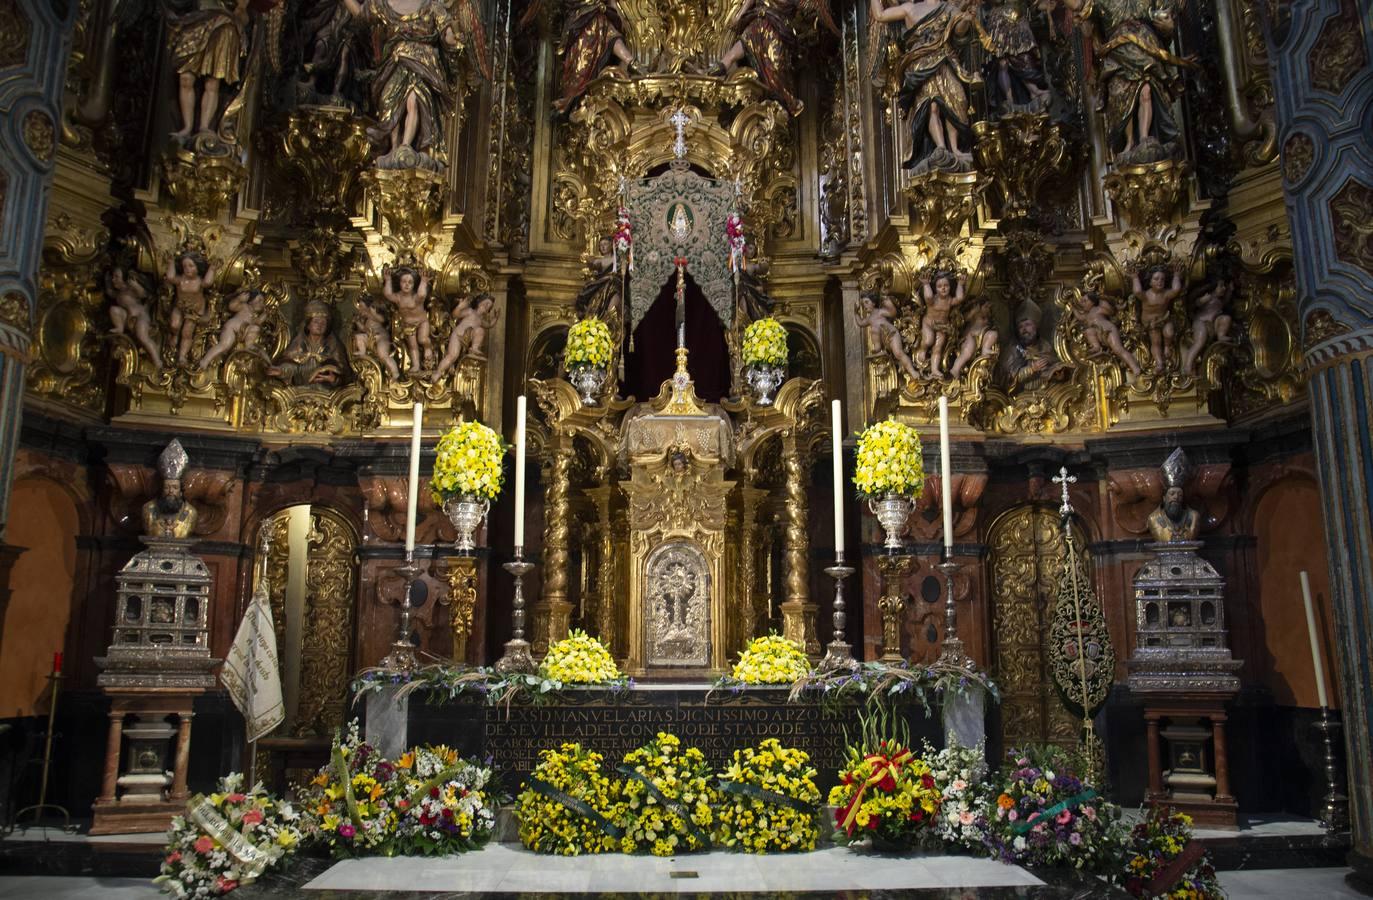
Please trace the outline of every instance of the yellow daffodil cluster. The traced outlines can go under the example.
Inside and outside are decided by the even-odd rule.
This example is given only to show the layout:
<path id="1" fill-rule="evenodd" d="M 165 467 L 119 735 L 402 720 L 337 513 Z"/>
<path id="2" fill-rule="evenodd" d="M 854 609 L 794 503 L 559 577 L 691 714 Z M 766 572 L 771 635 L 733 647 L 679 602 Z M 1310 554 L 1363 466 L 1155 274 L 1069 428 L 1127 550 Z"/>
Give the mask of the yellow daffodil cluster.
<path id="1" fill-rule="evenodd" d="M 612 656 L 603 644 L 580 629 L 573 629 L 568 637 L 551 645 L 540 666 L 540 673 L 544 678 L 556 680 L 566 684 L 603 684 L 620 678 L 621 674 Z"/>
<path id="2" fill-rule="evenodd" d="M 265 871 L 275 865 L 299 846 L 302 836 L 297 824 L 300 818 L 290 804 L 271 797 L 259 785 L 245 791 L 242 773 L 234 773 L 221 780 L 218 791 L 205 797 L 198 795 L 191 799 L 190 806 L 199 812 L 195 822 L 189 815 L 174 818 L 169 829 L 160 874 L 154 880 L 165 892 L 179 898 L 218 896 L 255 881 Z M 250 846 L 257 852 L 254 857 L 228 851 L 230 844 L 239 848 Z"/>
<path id="3" fill-rule="evenodd" d="M 717 800 L 709 783 L 711 768 L 698 748 L 682 748 L 680 738 L 660 731 L 654 740 L 626 755 L 621 769 L 625 819 L 621 848 L 626 854 L 647 851 L 658 856 L 672 856 L 681 852 L 707 849 L 713 819 L 712 807 Z"/>
<path id="4" fill-rule="evenodd" d="M 741 655 L 732 672 L 733 678 L 746 684 L 791 684 L 809 674 L 811 665 L 800 645 L 774 633 L 751 640 Z"/>
<path id="5" fill-rule="evenodd" d="M 771 366 L 785 366 L 788 357 L 786 329 L 775 318 L 767 317 L 750 323 L 745 329 L 742 347 L 742 357 L 744 365 Z"/>
<path id="6" fill-rule="evenodd" d="M 565 743 L 557 750 L 543 750 L 539 761 L 516 800 L 515 811 L 519 824 L 519 838 L 526 848 L 538 852 L 571 856 L 594 853 L 614 852 L 620 849 L 621 828 L 616 824 L 623 816 L 624 805 L 618 798 L 621 788 L 604 773 L 601 754 L 586 750 L 579 743 Z"/>
<path id="7" fill-rule="evenodd" d="M 920 439 L 915 429 L 891 418 L 870 426 L 859 436 L 856 454 L 856 464 L 853 482 L 859 493 L 866 497 L 877 498 L 890 493 L 908 497 L 918 495 L 923 488 L 925 477 Z"/>
<path id="8" fill-rule="evenodd" d="M 840 782 L 829 791 L 828 802 L 834 808 L 837 831 L 848 842 L 870 837 L 875 843 L 888 847 L 912 848 L 936 825 L 941 796 L 930 767 L 924 760 L 896 742 L 884 741 L 867 753 L 851 750 L 848 765 L 840 775 Z"/>
<path id="9" fill-rule="evenodd" d="M 817 805 L 822 797 L 814 781 L 816 773 L 806 753 L 798 749 L 785 747 L 774 737 L 760 743 L 758 747 L 735 750 L 731 764 L 719 775 L 723 800 L 717 811 L 715 842 L 723 846 L 755 853 L 814 850 L 819 836 Z"/>
<path id="10" fill-rule="evenodd" d="M 590 317 L 575 323 L 569 330 L 565 352 L 565 362 L 568 369 L 581 365 L 604 369 L 609 366 L 613 350 L 612 334 L 606 323 L 598 318 Z"/>
<path id="11" fill-rule="evenodd" d="M 437 443 L 434 468 L 430 483 L 435 502 L 440 504 L 450 496 L 463 495 L 480 499 L 495 500 L 500 493 L 503 482 L 502 462 L 504 449 L 500 436 L 490 428 L 478 422 L 462 422 L 445 433 Z"/>

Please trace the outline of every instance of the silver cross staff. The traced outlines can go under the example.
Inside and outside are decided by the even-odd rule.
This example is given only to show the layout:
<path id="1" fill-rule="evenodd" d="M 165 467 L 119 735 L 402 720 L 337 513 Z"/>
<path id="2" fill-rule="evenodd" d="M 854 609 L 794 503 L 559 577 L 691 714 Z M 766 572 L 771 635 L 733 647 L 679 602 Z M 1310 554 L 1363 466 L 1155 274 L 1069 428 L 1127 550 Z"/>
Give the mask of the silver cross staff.
<path id="1" fill-rule="evenodd" d="M 685 136 L 685 127 L 691 121 L 684 109 L 679 108 L 668 120 L 676 128 L 676 137 L 673 148 L 676 159 L 684 159 L 687 154 L 687 146 Z"/>
<path id="2" fill-rule="evenodd" d="M 1078 481 L 1078 477 L 1069 475 L 1066 467 L 1061 467 L 1059 475 L 1052 478 L 1053 482 L 1061 486 L 1062 504 L 1059 511 L 1061 516 L 1070 516 L 1074 511 L 1069 498 L 1069 485 Z"/>

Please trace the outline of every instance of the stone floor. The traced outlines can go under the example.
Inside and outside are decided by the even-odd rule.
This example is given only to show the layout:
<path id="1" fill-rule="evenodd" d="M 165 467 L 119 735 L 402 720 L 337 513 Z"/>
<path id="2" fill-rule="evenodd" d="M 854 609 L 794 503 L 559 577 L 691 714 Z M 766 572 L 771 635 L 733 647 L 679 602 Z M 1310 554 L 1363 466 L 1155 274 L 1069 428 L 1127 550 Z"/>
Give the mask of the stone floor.
<path id="1" fill-rule="evenodd" d="M 589 865 L 593 860 L 554 860 L 547 858 L 508 860 L 499 852 L 487 857 L 469 853 L 464 867 L 451 860 L 374 860 L 339 863 L 292 894 L 297 897 L 356 898 L 427 892 L 429 898 L 517 893 L 552 897 L 573 893 L 617 893 L 635 895 L 750 893 L 765 896 L 924 898 L 994 900 L 1003 898 L 1080 897 L 1102 896 L 1091 889 L 1060 893 L 1023 870 L 984 861 L 950 857 L 924 857 L 909 859 L 867 859 L 844 853 L 861 864 L 865 873 L 849 882 L 838 876 L 844 863 L 821 852 L 803 857 L 754 858 L 724 854 L 690 857 L 690 870 L 701 874 L 698 879 L 671 879 L 667 872 L 687 869 L 686 864 L 645 858 L 603 857 L 595 861 L 619 865 Z M 1221 873 L 1221 883 L 1232 900 L 1303 897 L 1319 897 L 1325 900 L 1361 900 L 1363 896 L 1344 886 L 1345 869 L 1255 870 Z M 80 897 L 104 900 L 151 900 L 161 895 L 151 883 L 137 879 L 70 877 L 0 877 L 0 898 L 7 900 L 67 900 Z M 470 893 L 451 894 L 457 884 Z M 773 868 L 766 860 L 777 860 L 784 865 Z M 264 896 L 282 897 L 291 895 L 273 892 Z"/>

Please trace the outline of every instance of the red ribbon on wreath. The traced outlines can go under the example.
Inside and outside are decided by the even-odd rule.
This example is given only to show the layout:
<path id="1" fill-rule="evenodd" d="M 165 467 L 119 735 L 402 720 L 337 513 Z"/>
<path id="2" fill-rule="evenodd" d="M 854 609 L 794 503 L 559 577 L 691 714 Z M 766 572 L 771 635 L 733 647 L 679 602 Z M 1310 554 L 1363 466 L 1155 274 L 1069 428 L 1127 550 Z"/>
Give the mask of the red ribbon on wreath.
<path id="1" fill-rule="evenodd" d="M 841 812 L 842 816 L 841 825 L 847 835 L 851 835 L 862 801 L 864 794 L 869 787 L 875 787 L 884 791 L 893 791 L 902 766 L 911 761 L 914 756 L 912 750 L 901 748 L 900 752 L 888 755 L 870 754 L 865 757 L 865 761 L 873 765 L 872 775 L 862 783 L 851 801 Z"/>

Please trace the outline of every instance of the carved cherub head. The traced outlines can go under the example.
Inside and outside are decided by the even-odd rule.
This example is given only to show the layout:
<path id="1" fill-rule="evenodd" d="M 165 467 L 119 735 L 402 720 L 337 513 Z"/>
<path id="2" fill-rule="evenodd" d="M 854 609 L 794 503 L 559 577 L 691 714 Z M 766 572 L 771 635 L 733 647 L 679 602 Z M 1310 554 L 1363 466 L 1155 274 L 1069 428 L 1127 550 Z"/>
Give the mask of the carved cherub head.
<path id="1" fill-rule="evenodd" d="M 203 277 L 207 274 L 209 267 L 209 261 L 202 252 L 192 250 L 180 253 L 176 259 L 177 271 L 183 277 Z"/>
<path id="2" fill-rule="evenodd" d="M 418 283 L 418 275 L 415 269 L 408 266 L 402 266 L 390 270 L 391 287 L 394 292 L 408 294 L 414 291 Z"/>

